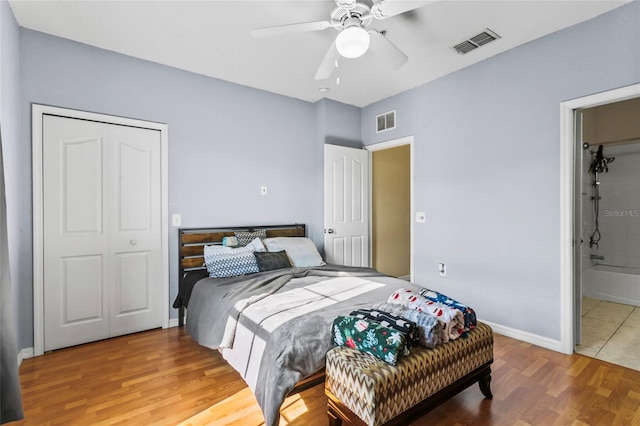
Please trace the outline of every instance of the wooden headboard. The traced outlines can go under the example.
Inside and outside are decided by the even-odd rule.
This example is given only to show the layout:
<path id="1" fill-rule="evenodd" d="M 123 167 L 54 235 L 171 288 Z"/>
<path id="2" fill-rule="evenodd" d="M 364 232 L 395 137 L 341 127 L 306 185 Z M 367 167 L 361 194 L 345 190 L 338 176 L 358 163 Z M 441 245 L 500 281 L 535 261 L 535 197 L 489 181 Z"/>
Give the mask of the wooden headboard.
<path id="1" fill-rule="evenodd" d="M 224 237 L 234 236 L 234 232 L 241 231 L 252 231 L 265 229 L 268 238 L 275 237 L 302 237 L 306 236 L 306 228 L 304 224 L 296 224 L 292 225 L 275 225 L 259 226 L 237 227 L 213 228 L 179 228 L 179 245 L 180 279 L 187 270 L 204 269 L 204 257 L 203 253 L 205 245 L 221 245 Z"/>
<path id="2" fill-rule="evenodd" d="M 225 227 L 209 228 L 179 228 L 179 290 L 182 286 L 182 282 L 186 272 L 196 270 L 205 269 L 204 262 L 204 245 L 221 245 L 224 237 L 234 236 L 234 232 L 239 231 L 252 231 L 265 229 L 268 238 L 275 237 L 302 237 L 306 236 L 306 226 L 303 224 L 295 224 L 291 225 L 276 225 L 254 226 Z M 179 310 L 179 325 L 183 326 L 184 310 L 182 306 Z"/>

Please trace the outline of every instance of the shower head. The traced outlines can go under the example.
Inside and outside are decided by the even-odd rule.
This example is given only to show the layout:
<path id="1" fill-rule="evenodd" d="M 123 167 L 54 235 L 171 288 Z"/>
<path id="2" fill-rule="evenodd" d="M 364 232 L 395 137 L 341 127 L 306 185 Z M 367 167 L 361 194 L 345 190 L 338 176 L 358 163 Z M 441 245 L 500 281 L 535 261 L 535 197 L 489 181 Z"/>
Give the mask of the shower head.
<path id="1" fill-rule="evenodd" d="M 616 157 L 605 157 L 603 151 L 603 145 L 599 145 L 596 153 L 592 153 L 595 154 L 592 162 L 590 166 L 589 172 L 595 173 L 597 181 L 597 173 L 604 173 L 608 172 L 608 164 L 614 161 Z"/>

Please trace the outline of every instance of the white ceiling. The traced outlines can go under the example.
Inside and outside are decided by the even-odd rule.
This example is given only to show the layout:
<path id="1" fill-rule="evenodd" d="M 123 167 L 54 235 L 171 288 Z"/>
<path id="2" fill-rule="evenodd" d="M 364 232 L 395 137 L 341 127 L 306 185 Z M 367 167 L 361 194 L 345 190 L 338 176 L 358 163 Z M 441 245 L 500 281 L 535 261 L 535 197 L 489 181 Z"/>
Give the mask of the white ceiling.
<path id="1" fill-rule="evenodd" d="M 308 101 L 315 101 L 324 97 L 361 107 L 417 86 L 527 42 L 591 18 L 629 2 L 622 0 L 470 1 L 445 0 L 430 2 L 413 11 L 384 20 L 374 20 L 369 28 L 387 31 L 386 37 L 409 56 L 408 62 L 398 71 L 390 70 L 380 58 L 370 51 L 359 59 L 343 59 L 337 71 L 341 84 L 336 84 L 336 73 L 330 80 L 314 81 L 315 71 L 338 32 L 334 29 L 272 38 L 253 38 L 249 34 L 250 29 L 293 23 L 327 20 L 335 5 L 333 0 L 237 1 L 99 1 L 87 0 L 57 1 L 12 0 L 10 4 L 21 26 L 132 56 L 244 85 Z M 451 47 L 488 28 L 503 37 L 466 55 L 458 55 Z M 320 92 L 319 87 L 327 87 L 330 91 Z M 370 6 L 370 0 L 360 0 Z"/>

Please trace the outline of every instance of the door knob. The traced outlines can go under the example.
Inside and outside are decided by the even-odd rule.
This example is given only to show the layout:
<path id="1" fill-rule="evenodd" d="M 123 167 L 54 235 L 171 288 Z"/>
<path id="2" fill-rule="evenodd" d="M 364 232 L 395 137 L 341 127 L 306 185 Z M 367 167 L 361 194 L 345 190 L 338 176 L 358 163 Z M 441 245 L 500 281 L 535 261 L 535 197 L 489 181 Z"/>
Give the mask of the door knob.
<path id="1" fill-rule="evenodd" d="M 334 230 L 330 228 L 327 230 L 327 233 L 332 234 L 334 233 Z"/>
<path id="2" fill-rule="evenodd" d="M 130 244 L 132 245 L 136 245 L 137 243 L 137 241 L 133 239 L 131 241 L 130 239 Z"/>

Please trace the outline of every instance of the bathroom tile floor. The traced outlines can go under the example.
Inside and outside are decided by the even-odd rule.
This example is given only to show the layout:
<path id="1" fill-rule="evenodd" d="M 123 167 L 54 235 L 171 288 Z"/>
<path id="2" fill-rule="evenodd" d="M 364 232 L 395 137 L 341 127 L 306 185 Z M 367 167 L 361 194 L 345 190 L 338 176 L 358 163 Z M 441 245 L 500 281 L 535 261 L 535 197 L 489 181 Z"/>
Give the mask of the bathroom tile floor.
<path id="1" fill-rule="evenodd" d="M 587 298 L 582 299 L 582 337 L 581 344 L 576 346 L 575 352 L 588 356 L 637 370 L 640 370 L 640 316 L 640 307 Z"/>

